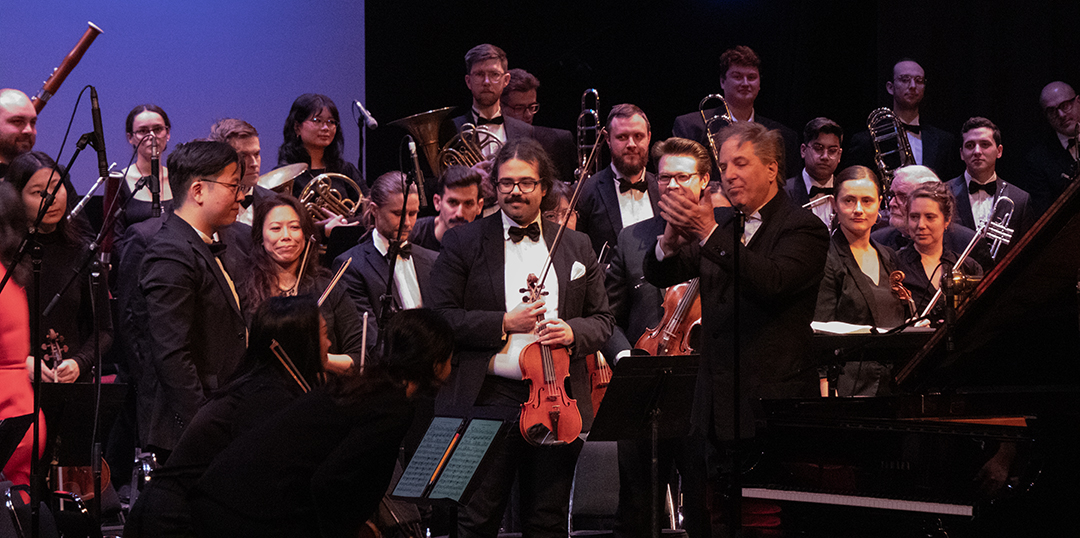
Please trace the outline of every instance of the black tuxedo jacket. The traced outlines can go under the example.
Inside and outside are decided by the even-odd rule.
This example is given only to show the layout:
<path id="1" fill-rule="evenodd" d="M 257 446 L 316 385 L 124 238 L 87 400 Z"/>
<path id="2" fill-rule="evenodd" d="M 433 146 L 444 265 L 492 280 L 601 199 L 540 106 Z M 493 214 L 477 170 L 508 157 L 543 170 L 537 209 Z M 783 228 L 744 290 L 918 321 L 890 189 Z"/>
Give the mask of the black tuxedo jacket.
<path id="1" fill-rule="evenodd" d="M 1035 218 L 1034 213 L 1030 207 L 1030 198 L 1028 193 L 1014 185 L 1003 180 L 999 176 L 996 194 L 992 201 L 991 208 L 1001 196 L 1009 197 L 1014 203 L 1014 209 L 1008 226 L 1014 230 L 1013 237 L 1009 245 L 1004 245 L 1000 248 L 997 259 L 1002 259 L 1005 253 L 1022 238 L 1023 234 L 1034 224 Z M 954 220 L 975 231 L 976 226 L 966 182 L 962 174 L 947 183 L 956 200 L 956 216 Z M 989 246 L 990 241 L 984 238 L 983 242 Z"/>
<path id="2" fill-rule="evenodd" d="M 900 325 L 910 314 L 905 303 L 896 298 L 885 305 L 876 300 L 870 283 L 855 260 L 844 232 L 838 229 L 833 235 L 830 244 L 824 276 L 819 289 L 814 317 L 815 321 L 838 321 L 856 324 L 889 327 Z M 887 274 L 897 270 L 899 262 L 895 252 L 871 239 L 871 244 L 878 253 L 879 261 Z"/>
<path id="3" fill-rule="evenodd" d="M 655 245 L 657 236 L 663 233 L 667 223 L 658 215 L 652 218 L 623 229 L 618 235 L 618 247 L 614 252 L 605 280 L 610 308 L 615 320 L 615 326 L 611 337 L 602 349 L 610 363 L 619 352 L 633 348 L 637 341 L 647 329 L 657 327 L 664 314 L 663 305 L 664 296 L 658 288 L 644 279 L 643 264 L 647 251 Z"/>
<path id="4" fill-rule="evenodd" d="M 802 206 L 806 204 L 810 201 L 808 193 L 801 172 L 789 178 L 786 181 L 784 188 L 791 199 L 796 205 Z"/>
<path id="5" fill-rule="evenodd" d="M 171 450 L 209 392 L 218 389 L 236 369 L 246 348 L 246 330 L 245 319 L 210 248 L 190 225 L 171 213 L 148 243 L 140 266 L 138 282 L 146 304 L 145 335 L 152 369 L 144 368 L 144 372 L 154 372 L 158 387 L 154 394 L 147 441 L 151 445 Z M 235 283 L 240 273 L 235 271 L 230 274 Z"/>
<path id="6" fill-rule="evenodd" d="M 609 166 L 588 178 L 582 188 L 577 207 L 578 217 L 576 230 L 588 234 L 595 253 L 598 257 L 606 242 L 609 250 L 615 247 L 620 232 L 623 228 L 621 212 L 617 192 L 615 175 Z M 646 170 L 645 179 L 654 217 L 660 214 L 658 204 L 660 197 L 656 176 Z"/>
<path id="7" fill-rule="evenodd" d="M 1024 177 L 1019 178 L 1016 184 L 1030 194 L 1032 207 L 1036 221 L 1051 206 L 1071 182 L 1071 177 L 1077 173 L 1076 165 L 1070 153 L 1063 147 L 1055 134 L 1051 131 L 1043 140 L 1030 149 L 1025 160 Z"/>
<path id="8" fill-rule="evenodd" d="M 803 164 L 799 150 L 800 144 L 800 137 L 795 131 L 780 123 L 762 116 L 755 112 L 753 121 L 760 124 L 771 130 L 779 130 L 783 137 L 785 154 L 784 164 L 779 176 L 783 178 L 797 170 L 802 170 Z M 705 136 L 705 125 L 700 112 L 693 112 L 678 116 L 675 120 L 673 127 L 673 136 L 694 140 L 702 144 L 709 150 L 709 143 Z M 718 108 L 705 110 L 705 116 L 710 118 L 718 113 Z M 712 180 L 719 180 L 720 176 L 714 162 Z"/>
<path id="9" fill-rule="evenodd" d="M 739 330 L 742 380 L 741 431 L 743 437 L 753 436 L 758 398 L 811 397 L 817 393 L 817 373 L 806 352 L 810 345 L 812 320 L 818 291 L 826 262 L 829 237 L 825 225 L 811 212 L 796 206 L 782 189 L 760 210 L 762 223 L 747 247 L 741 247 L 740 293 L 741 309 Z M 658 262 L 653 247 L 646 253 L 644 272 L 649 283 L 664 288 L 699 276 L 702 302 L 703 347 L 692 418 L 694 429 L 704 435 L 710 429 L 720 439 L 733 439 L 732 401 L 733 371 L 733 293 L 732 288 L 734 211 L 730 208 L 717 208 L 714 213 L 718 226 L 703 246 L 693 241 L 672 256 Z"/>
<path id="10" fill-rule="evenodd" d="M 369 312 L 367 342 L 369 347 L 374 346 L 378 339 L 378 322 L 382 313 L 381 297 L 385 294 L 389 275 L 389 262 L 376 248 L 371 238 L 353 247 L 333 260 L 333 266 L 335 273 L 348 258 L 353 258 L 349 267 L 342 276 L 341 280 L 353 302 L 361 319 L 364 312 Z M 437 253 L 416 245 L 412 245 L 412 257 L 417 276 L 422 302 L 427 306 L 430 289 L 429 278 Z M 395 293 L 395 307 L 400 306 Z"/>
<path id="11" fill-rule="evenodd" d="M 440 132 L 440 146 L 444 145 L 458 133 L 463 125 L 467 123 L 474 123 L 473 115 L 470 107 L 465 107 L 465 113 L 461 115 L 451 118 L 450 122 L 442 124 Z M 504 127 L 507 140 L 523 137 L 534 138 L 534 127 L 520 120 L 504 115 Z"/>
<path id="12" fill-rule="evenodd" d="M 921 127 L 921 137 L 923 145 L 923 160 L 922 164 L 930 168 L 941 178 L 953 177 L 963 171 L 963 163 L 959 157 L 959 145 L 955 136 L 943 130 L 922 122 Z M 864 165 L 877 172 L 873 142 L 867 129 L 853 134 L 844 151 L 838 170 L 854 165 Z"/>
<path id="13" fill-rule="evenodd" d="M 454 329 L 457 347 L 453 359 L 451 377 L 436 397 L 436 412 L 443 412 L 470 407 L 475 403 L 486 376 L 489 361 L 505 344 L 502 325 L 506 307 L 504 283 L 505 275 L 505 244 L 501 211 L 450 230 L 444 235 L 443 245 L 433 271 L 440 277 L 432 283 L 430 307 L 443 314 Z M 571 396 L 576 398 L 585 431 L 590 427 L 594 413 L 591 406 L 589 382 L 584 357 L 600 349 L 610 336 L 614 322 L 609 310 L 602 273 L 585 235 L 566 229 L 561 245 L 555 254 L 552 267 L 559 281 L 559 316 L 572 328 L 575 339 L 570 367 Z M 544 239 L 550 247 L 558 230 L 557 224 L 546 220 L 542 225 Z M 570 280 L 575 262 L 586 267 L 583 276 Z"/>
<path id="14" fill-rule="evenodd" d="M 543 147 L 554 164 L 559 174 L 559 179 L 566 182 L 571 182 L 576 179 L 575 172 L 578 165 L 576 143 L 573 134 L 568 130 L 532 125 L 533 136 Z"/>

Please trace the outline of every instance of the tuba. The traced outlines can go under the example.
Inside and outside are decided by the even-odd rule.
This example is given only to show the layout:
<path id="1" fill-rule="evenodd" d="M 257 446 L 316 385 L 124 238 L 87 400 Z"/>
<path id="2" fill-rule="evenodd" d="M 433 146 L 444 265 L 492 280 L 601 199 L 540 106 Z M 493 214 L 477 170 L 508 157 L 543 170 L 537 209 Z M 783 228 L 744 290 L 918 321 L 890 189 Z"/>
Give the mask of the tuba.
<path id="1" fill-rule="evenodd" d="M 322 213 L 321 208 L 344 217 L 353 217 L 362 204 L 363 194 L 357 201 L 353 201 L 342 193 L 332 187 L 331 179 L 338 179 L 355 189 L 359 193 L 363 192 L 352 179 L 345 175 L 337 173 L 324 173 L 315 177 L 303 187 L 298 200 L 309 212 L 315 221 L 325 220 L 326 216 Z"/>
<path id="2" fill-rule="evenodd" d="M 389 125 L 397 126 L 404 129 L 417 140 L 433 173 L 437 176 L 441 175 L 442 169 L 439 158 L 440 150 L 438 142 L 441 125 L 455 108 L 453 107 L 446 107 L 416 114 L 390 122 Z"/>
<path id="3" fill-rule="evenodd" d="M 581 100 L 581 111 L 577 119 L 576 128 L 577 161 L 578 167 L 575 174 L 578 179 L 583 179 L 597 173 L 598 160 L 594 160 L 589 169 L 585 167 L 596 143 L 597 135 L 600 128 L 599 105 L 599 95 L 597 89 L 589 88 L 583 94 Z M 590 95 L 593 99 L 591 106 L 587 105 Z"/>
<path id="4" fill-rule="evenodd" d="M 719 94 L 709 94 L 702 99 L 699 103 L 699 113 L 704 123 L 705 130 L 705 134 L 715 164 L 719 163 L 719 148 L 716 147 L 714 137 L 720 128 L 724 127 L 733 123 L 732 114 L 723 96 Z M 724 109 L 724 114 L 714 114 L 711 118 L 707 118 L 705 105 L 712 100 L 719 100 Z M 720 123 L 719 128 L 713 128 L 718 123 Z"/>
<path id="5" fill-rule="evenodd" d="M 885 191 L 888 192 L 895 170 L 901 167 L 916 164 L 906 133 L 899 121 L 891 109 L 883 107 L 871 112 L 867 120 L 867 124 L 875 152 L 875 162 L 883 177 Z"/>

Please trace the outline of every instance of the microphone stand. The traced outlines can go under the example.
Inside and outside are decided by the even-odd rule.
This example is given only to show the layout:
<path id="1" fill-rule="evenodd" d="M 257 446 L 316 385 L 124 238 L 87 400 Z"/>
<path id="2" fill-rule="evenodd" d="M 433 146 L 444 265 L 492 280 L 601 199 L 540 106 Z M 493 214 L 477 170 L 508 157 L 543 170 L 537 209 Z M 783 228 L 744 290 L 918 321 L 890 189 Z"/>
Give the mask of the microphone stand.
<path id="1" fill-rule="evenodd" d="M 742 436 L 741 431 L 741 338 L 740 334 L 741 322 L 741 300 L 740 295 L 742 238 L 745 230 L 746 215 L 735 207 L 734 217 L 732 258 L 733 262 L 732 280 L 733 302 L 732 328 L 733 332 L 732 349 L 733 357 L 732 414 L 733 442 L 729 452 L 731 471 L 729 484 L 728 515 L 733 536 L 738 536 L 741 530 L 741 480 L 739 468 Z"/>
<path id="2" fill-rule="evenodd" d="M 387 238 L 389 242 L 388 252 L 389 258 L 389 271 L 385 293 L 380 297 L 381 313 L 377 323 L 379 331 L 375 349 L 380 349 L 385 339 L 386 331 L 386 326 L 392 316 L 392 311 L 396 265 L 405 228 L 407 211 L 408 197 L 410 190 L 409 186 L 416 183 L 416 176 L 410 172 L 405 177 L 403 189 L 403 198 L 397 234 L 397 239 Z"/>

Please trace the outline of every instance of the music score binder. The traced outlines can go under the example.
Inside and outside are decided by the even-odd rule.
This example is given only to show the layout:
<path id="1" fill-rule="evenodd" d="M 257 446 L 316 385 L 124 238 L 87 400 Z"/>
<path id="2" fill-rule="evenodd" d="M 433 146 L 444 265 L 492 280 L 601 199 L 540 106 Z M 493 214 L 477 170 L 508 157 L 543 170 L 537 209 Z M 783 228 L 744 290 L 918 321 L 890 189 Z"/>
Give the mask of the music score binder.
<path id="1" fill-rule="evenodd" d="M 392 498 L 418 502 L 451 501 L 455 503 L 462 503 L 477 472 L 490 448 L 500 439 L 506 422 L 500 419 L 478 418 L 434 417 L 419 446 L 391 494 Z"/>

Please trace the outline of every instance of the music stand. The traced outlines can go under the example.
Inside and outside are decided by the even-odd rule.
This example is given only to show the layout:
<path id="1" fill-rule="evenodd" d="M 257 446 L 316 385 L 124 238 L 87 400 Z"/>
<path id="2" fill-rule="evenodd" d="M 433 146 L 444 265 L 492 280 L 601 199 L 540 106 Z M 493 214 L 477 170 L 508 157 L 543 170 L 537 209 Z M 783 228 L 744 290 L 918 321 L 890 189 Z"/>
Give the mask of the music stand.
<path id="1" fill-rule="evenodd" d="M 655 538 L 660 537 L 658 488 L 659 484 L 658 451 L 659 439 L 687 437 L 690 427 L 690 416 L 698 369 L 699 355 L 684 356 L 628 356 L 618 362 L 589 434 L 588 440 L 607 441 L 649 439 L 651 443 L 651 535 Z"/>
<path id="2" fill-rule="evenodd" d="M 19 444 L 34 421 L 34 414 L 28 414 L 0 419 L 0 470 L 6 465 L 16 450 Z"/>

